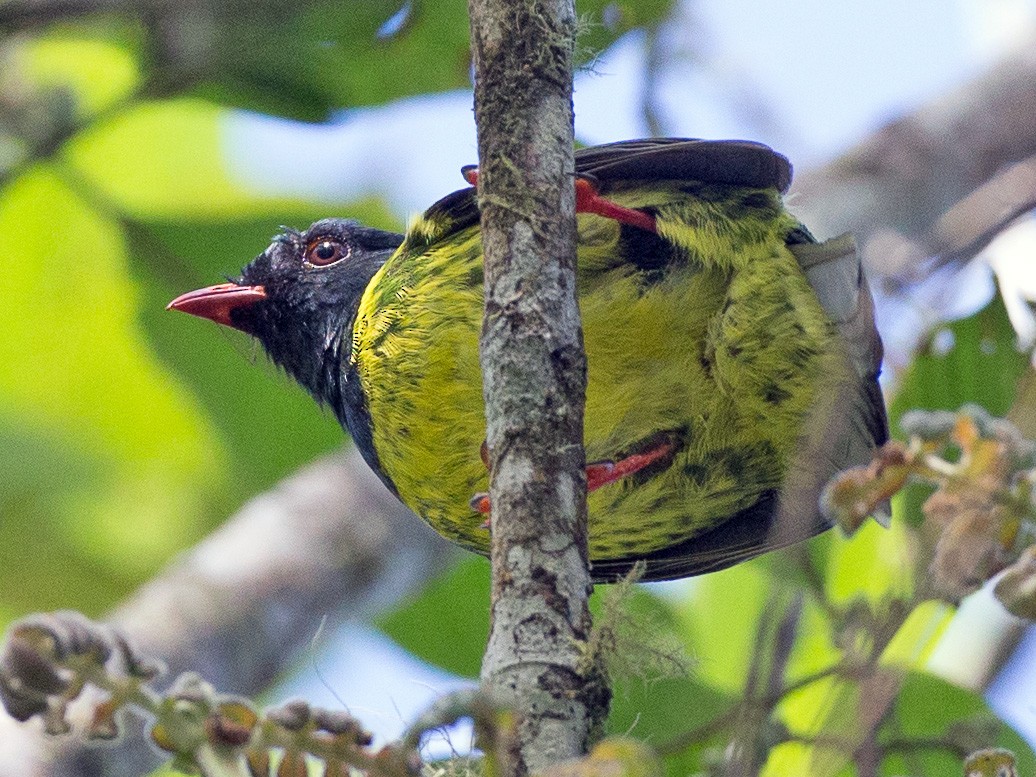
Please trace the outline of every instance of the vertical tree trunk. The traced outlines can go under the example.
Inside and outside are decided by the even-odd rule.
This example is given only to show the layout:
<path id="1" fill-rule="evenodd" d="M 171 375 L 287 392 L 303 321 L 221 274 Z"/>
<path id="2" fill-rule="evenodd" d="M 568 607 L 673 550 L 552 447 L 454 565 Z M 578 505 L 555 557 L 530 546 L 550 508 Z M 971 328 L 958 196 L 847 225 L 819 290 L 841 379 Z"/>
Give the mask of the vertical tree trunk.
<path id="1" fill-rule="evenodd" d="M 586 678 L 584 645 L 589 629 L 584 456 L 582 445 L 586 367 L 575 287 L 575 203 L 573 181 L 572 59 L 575 17 L 572 0 L 469 0 L 475 68 L 475 112 L 479 137 L 479 195 L 485 263 L 485 309 L 481 345 L 491 475 L 493 592 L 491 633 L 482 671 L 483 682 L 519 713 L 518 735 L 508 761 L 511 774 L 523 775 L 557 761 L 585 754 L 591 730 L 607 709 L 607 688 Z"/>

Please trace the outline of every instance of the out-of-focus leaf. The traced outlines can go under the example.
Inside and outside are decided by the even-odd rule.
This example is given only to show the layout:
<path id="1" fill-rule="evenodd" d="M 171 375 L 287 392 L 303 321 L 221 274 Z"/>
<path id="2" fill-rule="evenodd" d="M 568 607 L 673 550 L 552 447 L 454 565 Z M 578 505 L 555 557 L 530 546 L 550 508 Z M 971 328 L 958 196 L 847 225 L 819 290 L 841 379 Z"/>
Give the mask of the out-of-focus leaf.
<path id="1" fill-rule="evenodd" d="M 65 89 L 74 96 L 77 116 L 80 120 L 95 114 L 127 97 L 140 85 L 141 75 L 135 54 L 125 46 L 111 41 L 66 30 L 59 31 L 37 38 L 25 38 L 12 52 L 7 75 L 9 89 L 11 79 L 18 78 L 24 87 L 36 90 Z"/>
<path id="2" fill-rule="evenodd" d="M 478 677 L 489 628 L 490 572 L 488 560 L 475 555 L 465 558 L 442 577 L 430 584 L 418 595 L 376 621 L 376 625 L 399 644 L 420 658 L 453 673 L 466 677 Z"/>
<path id="3" fill-rule="evenodd" d="M 0 331 L 0 392 L 9 415 L 68 446 L 72 456 L 98 461 L 108 474 L 84 490 L 69 489 L 62 497 L 63 532 L 78 554 L 141 573 L 196 534 L 204 493 L 219 484 L 226 451 L 192 398 L 150 353 L 135 321 L 141 292 L 128 273 L 125 242 L 118 224 L 96 213 L 52 172 L 40 166 L 26 173 L 0 194 L 0 257 L 6 270 L 0 275 Z"/>
<path id="4" fill-rule="evenodd" d="M 759 777 L 789 777 L 810 774 L 804 770 L 804 764 L 809 764 L 815 750 L 815 746 L 796 741 L 777 743 L 770 751 L 766 762 Z M 853 765 L 847 763 L 844 768 L 832 775 L 832 777 L 854 777 L 857 773 Z"/>
<path id="5" fill-rule="evenodd" d="M 876 611 L 891 599 L 909 599 L 914 593 L 913 572 L 915 565 L 915 539 L 903 521 L 897 519 L 902 506 L 897 495 L 894 513 L 895 518 L 887 530 L 873 521 L 869 521 L 849 539 L 836 529 L 831 532 L 830 557 L 825 578 L 826 596 L 832 604 L 845 605 L 854 599 L 864 598 Z"/>
<path id="6" fill-rule="evenodd" d="M 743 692 L 758 641 L 760 618 L 777 619 L 783 614 L 772 610 L 775 594 L 782 594 L 785 601 L 799 590 L 780 577 L 769 574 L 765 565 L 752 562 L 705 576 L 697 581 L 691 596 L 675 608 L 685 622 L 690 653 L 696 664 L 696 678 L 723 692 L 736 695 Z M 838 654 L 831 642 L 830 629 L 825 616 L 812 598 L 807 597 L 804 601 L 797 639 L 787 666 L 787 680 L 825 669 L 837 660 Z"/>
<path id="7" fill-rule="evenodd" d="M 347 3 L 318 0 L 290 6 L 266 2 L 233 5 L 214 19 L 216 26 L 212 36 L 219 44 L 211 48 L 198 94 L 220 102 L 270 113 L 318 120 L 326 118 L 329 109 L 381 103 L 402 97 L 470 86 L 469 25 L 464 0 L 421 0 L 353 0 Z M 660 21 L 672 10 L 672 0 L 588 0 L 579 6 L 583 31 L 578 43 L 582 61 L 587 61 L 629 29 Z M 409 5 L 404 22 L 391 35 L 385 32 L 404 7 Z"/>
<path id="8" fill-rule="evenodd" d="M 977 403 L 995 415 L 1004 415 L 1014 399 L 1019 379 L 1028 367 L 1028 356 L 1017 351 L 1015 332 L 1007 316 L 1002 299 L 998 294 L 985 308 L 971 317 L 954 322 L 945 327 L 952 339 L 952 346 L 943 354 L 930 347 L 916 357 L 891 405 L 891 417 L 896 420 L 904 411 L 915 408 L 956 410 L 965 403 Z"/>
<path id="9" fill-rule="evenodd" d="M 697 664 L 696 673 L 701 680 L 725 693 L 738 694 L 743 690 L 757 631 L 758 620 L 766 605 L 772 579 L 753 564 L 745 564 L 699 578 L 686 601 L 677 606 L 677 611 L 683 618 L 687 627 L 690 652 Z"/>
<path id="10" fill-rule="evenodd" d="M 901 667 L 907 669 L 917 669 L 923 667 L 931 655 L 955 612 L 955 608 L 947 603 L 932 600 L 922 602 L 913 609 L 883 652 L 881 658 L 883 664 Z"/>
<path id="11" fill-rule="evenodd" d="M 91 550 L 69 541 L 67 529 L 68 501 L 78 494 L 96 493 L 115 474 L 113 462 L 71 446 L 66 435 L 57 434 L 54 430 L 26 424 L 24 418 L 8 415 L 11 409 L 3 406 L 0 410 L 0 536 L 0 624 L 35 610 L 54 610 L 73 606 L 95 614 L 110 605 L 113 596 L 130 587 L 137 580 L 115 564 L 100 563 Z"/>
<path id="12" fill-rule="evenodd" d="M 41 450 L 34 479 L 24 470 L 18 488 L 40 501 L 13 500 L 10 505 L 24 520 L 5 514 L 5 531 L 31 527 L 16 564 L 4 565 L 0 575 L 12 574 L 24 585 L 26 569 L 35 565 L 36 578 L 53 573 L 66 588 L 65 607 L 82 601 L 75 573 L 89 563 L 95 584 L 105 581 L 105 568 L 129 579 L 148 573 L 172 551 L 198 536 L 205 492 L 219 485 L 226 452 L 194 401 L 150 354 L 136 321 L 140 290 L 127 272 L 126 251 L 118 224 L 98 215 L 49 170 L 38 166 L 13 183 L 0 196 L 0 253 L 6 260 L 0 279 L 0 331 L 0 391 L 5 419 L 29 436 L 48 439 L 63 453 L 51 458 Z M 85 462 L 90 478 L 64 480 L 60 461 Z M 41 547 L 32 538 L 47 538 L 48 531 L 64 540 Z M 61 569 L 64 558 L 81 560 Z"/>
<path id="13" fill-rule="evenodd" d="M 889 743 L 893 740 L 904 744 L 894 746 L 882 765 L 881 774 L 890 776 L 903 774 L 940 776 L 962 773 L 962 756 L 948 748 L 910 747 L 907 743 L 941 738 L 951 745 L 968 750 L 997 746 L 1009 749 L 1018 757 L 1018 775 L 1036 774 L 1036 759 L 1031 748 L 1011 727 L 996 718 L 981 696 L 955 686 L 937 677 L 919 672 L 912 672 L 906 678 L 897 698 L 895 708 L 879 737 L 879 742 Z M 993 735 L 992 741 L 983 735 L 987 727 Z"/>
<path id="14" fill-rule="evenodd" d="M 298 207 L 297 202 L 289 198 L 261 198 L 237 184 L 228 176 L 221 149 L 220 120 L 226 109 L 197 98 L 144 103 L 109 120 L 96 124 L 66 145 L 65 158 L 82 180 L 111 200 L 125 213 L 144 220 L 175 217 L 197 219 L 231 218 L 254 215 L 261 203 L 269 213 L 274 208 Z"/>
<path id="15" fill-rule="evenodd" d="M 923 602 L 912 610 L 880 657 L 876 672 L 863 679 L 832 677 L 811 685 L 783 702 L 780 707 L 782 718 L 790 731 L 804 740 L 820 739 L 827 743 L 804 747 L 797 745 L 775 749 L 763 773 L 767 777 L 789 774 L 808 774 L 812 777 L 835 777 L 842 774 L 854 750 L 883 719 L 899 692 L 903 676 L 908 672 L 923 667 L 952 615 L 952 608 L 940 602 Z"/>
<path id="16" fill-rule="evenodd" d="M 149 224 L 165 224 L 165 233 L 189 244 L 195 233 L 216 238 L 206 255 L 211 261 L 205 265 L 234 271 L 266 246 L 279 225 L 295 216 L 296 225 L 308 226 L 302 222 L 331 215 L 348 215 L 372 226 L 395 226 L 383 205 L 374 199 L 350 203 L 347 214 L 329 204 L 321 208 L 295 197 L 279 197 L 256 192 L 229 174 L 224 155 L 223 121 L 228 110 L 196 98 L 143 103 L 81 133 L 66 146 L 65 158 L 78 178 L 126 214 Z M 261 216 L 269 226 L 250 234 L 235 227 L 255 223 Z"/>

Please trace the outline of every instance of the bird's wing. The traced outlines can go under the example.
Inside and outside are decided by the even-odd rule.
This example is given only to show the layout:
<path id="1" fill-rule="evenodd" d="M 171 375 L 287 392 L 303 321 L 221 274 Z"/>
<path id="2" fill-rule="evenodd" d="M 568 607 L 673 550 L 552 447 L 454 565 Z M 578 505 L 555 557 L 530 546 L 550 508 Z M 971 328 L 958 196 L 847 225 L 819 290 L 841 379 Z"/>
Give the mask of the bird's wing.
<path id="1" fill-rule="evenodd" d="M 664 138 L 624 141 L 575 151 L 576 174 L 591 176 L 603 182 L 626 180 L 684 180 L 715 184 L 777 189 L 783 193 L 790 185 L 793 170 L 788 160 L 765 145 L 751 141 Z M 454 192 L 436 202 L 410 225 L 399 253 L 421 253 L 431 246 L 479 223 L 479 213 L 475 187 L 469 187 Z"/>
<path id="2" fill-rule="evenodd" d="M 792 166 L 785 157 L 763 144 L 750 141 L 662 138 L 624 141 L 578 150 L 575 155 L 576 173 L 591 175 L 602 181 L 625 180 L 686 180 L 706 183 L 761 188 L 775 188 L 784 193 L 791 184 Z"/>
<path id="3" fill-rule="evenodd" d="M 875 325 L 873 300 L 852 235 L 845 235 L 820 243 L 803 243 L 789 245 L 826 312 L 837 328 L 844 368 L 830 380 L 833 384 L 821 390 L 818 403 L 807 423 L 807 427 L 782 498 L 783 510 L 799 512 L 807 506 L 814 507 L 826 483 L 837 472 L 869 462 L 876 448 L 887 442 L 889 435 L 887 413 L 878 379 L 883 355 L 883 347 Z M 882 505 L 873 516 L 887 527 L 890 516 L 890 506 Z"/>
<path id="4" fill-rule="evenodd" d="M 875 326 L 873 302 L 853 237 L 848 234 L 820 243 L 808 242 L 789 245 L 826 312 L 835 324 L 853 374 L 857 378 L 855 389 L 849 398 L 854 436 L 866 448 L 837 463 L 843 468 L 867 461 L 874 447 L 884 444 L 888 439 L 888 423 L 878 379 L 883 355 L 883 347 Z"/>

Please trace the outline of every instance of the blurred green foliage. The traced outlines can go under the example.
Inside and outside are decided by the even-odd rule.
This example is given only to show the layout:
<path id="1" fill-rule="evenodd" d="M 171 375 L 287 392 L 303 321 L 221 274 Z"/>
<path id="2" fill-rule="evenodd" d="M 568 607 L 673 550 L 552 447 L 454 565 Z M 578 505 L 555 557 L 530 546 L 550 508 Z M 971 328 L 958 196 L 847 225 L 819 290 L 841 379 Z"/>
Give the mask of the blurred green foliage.
<path id="1" fill-rule="evenodd" d="M 381 202 L 319 202 L 257 194 L 231 178 L 224 163 L 222 125 L 230 110 L 242 108 L 319 121 L 335 110 L 469 84 L 466 4 L 365 0 L 326 2 L 191 4 L 161 20 L 162 35 L 134 16 L 90 15 L 37 27 L 10 19 L 2 57 L 0 132 L 0 522 L 0 621 L 55 607 L 100 613 L 154 573 L 173 553 L 199 539 L 249 497 L 341 441 L 341 431 L 302 392 L 272 370 L 246 337 L 163 312 L 176 293 L 213 282 L 262 250 L 279 225 L 344 214 L 381 227 L 401 227 Z M 961 722 L 988 713 L 983 700 L 920 671 L 950 614 L 947 607 L 914 601 L 913 537 L 899 519 L 888 532 L 870 525 L 849 540 L 829 532 L 792 558 L 766 558 L 676 587 L 648 587 L 623 602 L 631 623 L 645 617 L 657 631 L 659 666 L 638 672 L 618 661 L 611 728 L 665 746 L 671 774 L 699 771 L 724 747 L 726 728 L 709 726 L 744 703 L 747 679 L 776 672 L 782 688 L 818 676 L 773 706 L 778 728 L 759 731 L 773 746 L 764 774 L 850 774 L 811 738 L 838 730 L 850 737 L 860 686 L 822 673 L 845 658 L 851 629 L 889 617 L 901 602 L 897 634 L 873 658 L 904 679 L 880 731 L 883 738 L 959 736 Z M 956 407 L 968 400 L 1005 413 L 1026 365 L 998 299 L 984 311 L 949 326 L 955 344 L 946 353 L 921 352 L 897 394 L 892 416 L 912 407 Z M 381 619 L 378 626 L 414 654 L 461 675 L 476 677 L 488 627 L 488 565 L 473 557 Z M 592 55 L 629 28 L 656 22 L 670 10 L 670 0 L 607 2 L 580 3 L 585 18 L 581 49 Z M 889 748 L 880 773 L 945 774 L 960 764 L 951 748 Z M 1036 771 L 1032 754 L 1007 727 L 995 727 L 995 742 L 1019 753 L 1022 774 Z M 775 623 L 786 615 L 795 635 L 787 655 L 774 665 Z M 896 501 L 897 517 L 916 512 L 921 498 L 909 495 Z M 695 669 L 689 674 L 671 670 L 686 658 Z"/>
<path id="2" fill-rule="evenodd" d="M 323 121 L 332 111 L 469 83 L 466 3 L 365 2 L 223 3 L 155 6 L 154 15 L 74 13 L 44 23 L 12 6 L 0 9 L 3 30 L 0 120 L 0 258 L 5 268 L 0 281 L 0 454 L 0 587 L 0 613 L 5 619 L 40 608 L 71 607 L 98 614 L 154 572 L 173 552 L 197 540 L 250 496 L 342 440 L 339 428 L 269 366 L 247 338 L 163 313 L 172 296 L 233 272 L 260 251 L 282 223 L 302 224 L 330 214 L 350 216 L 379 227 L 401 227 L 379 201 L 321 202 L 256 193 L 231 177 L 224 159 L 224 122 L 232 109 L 246 108 Z M 604 3 L 588 3 L 585 45 L 596 50 L 633 25 L 659 18 L 669 1 L 617 4 L 611 30 L 599 23 Z"/>

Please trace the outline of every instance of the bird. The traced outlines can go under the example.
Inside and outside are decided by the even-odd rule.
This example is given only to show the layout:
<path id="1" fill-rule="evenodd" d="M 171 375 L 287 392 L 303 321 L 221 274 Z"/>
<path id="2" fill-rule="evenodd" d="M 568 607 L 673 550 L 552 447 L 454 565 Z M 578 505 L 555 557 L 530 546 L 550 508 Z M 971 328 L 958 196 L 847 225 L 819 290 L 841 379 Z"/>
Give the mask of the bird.
<path id="1" fill-rule="evenodd" d="M 878 380 L 882 356 L 870 292 L 851 236 L 820 242 L 783 205 L 793 172 L 786 157 L 754 141 L 656 138 L 624 141 L 576 150 L 577 284 L 588 367 L 584 435 L 587 465 L 589 558 L 594 582 L 614 582 L 636 569 L 642 581 L 675 579 L 715 571 L 819 534 L 832 526 L 818 504 L 826 481 L 841 470 L 867 462 L 888 437 L 888 420 Z M 245 332 L 260 341 L 270 358 L 334 414 L 384 485 L 443 537 L 486 556 L 490 540 L 485 422 L 478 346 L 483 304 L 483 272 L 477 190 L 470 185 L 441 198 L 398 235 L 341 218 L 322 219 L 303 231 L 286 228 L 234 280 L 177 296 L 168 306 Z M 469 183 L 477 182 L 477 167 L 463 171 Z"/>

